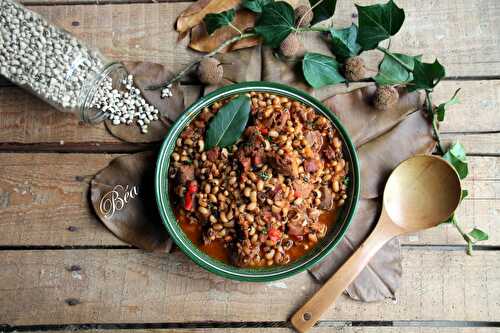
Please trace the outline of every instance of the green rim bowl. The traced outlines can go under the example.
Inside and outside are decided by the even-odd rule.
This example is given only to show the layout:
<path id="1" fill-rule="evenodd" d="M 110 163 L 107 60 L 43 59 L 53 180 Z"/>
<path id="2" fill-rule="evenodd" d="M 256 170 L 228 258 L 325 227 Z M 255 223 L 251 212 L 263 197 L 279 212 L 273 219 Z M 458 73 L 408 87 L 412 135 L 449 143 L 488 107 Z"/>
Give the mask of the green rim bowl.
<path id="1" fill-rule="evenodd" d="M 356 210 L 360 191 L 360 179 L 358 159 L 355 148 L 346 130 L 334 114 L 317 100 L 306 93 L 291 87 L 275 83 L 258 81 L 241 83 L 223 87 L 209 94 L 192 104 L 178 119 L 171 128 L 163 143 L 158 157 L 155 178 L 155 189 L 157 203 L 162 220 L 170 235 L 180 249 L 198 265 L 211 272 L 223 277 L 241 281 L 267 282 L 289 277 L 314 266 L 332 252 L 344 236 L 351 222 Z M 266 92 L 288 97 L 310 106 L 328 118 L 339 132 L 344 144 L 344 157 L 349 165 L 350 188 L 348 190 L 348 198 L 337 218 L 325 237 L 312 249 L 303 256 L 287 265 L 264 268 L 241 268 L 229 265 L 213 258 L 203 252 L 189 240 L 179 225 L 170 204 L 168 187 L 169 183 L 168 171 L 170 163 L 170 157 L 175 147 L 177 138 L 183 130 L 202 110 L 215 102 L 236 94 L 246 93 L 251 91 Z"/>

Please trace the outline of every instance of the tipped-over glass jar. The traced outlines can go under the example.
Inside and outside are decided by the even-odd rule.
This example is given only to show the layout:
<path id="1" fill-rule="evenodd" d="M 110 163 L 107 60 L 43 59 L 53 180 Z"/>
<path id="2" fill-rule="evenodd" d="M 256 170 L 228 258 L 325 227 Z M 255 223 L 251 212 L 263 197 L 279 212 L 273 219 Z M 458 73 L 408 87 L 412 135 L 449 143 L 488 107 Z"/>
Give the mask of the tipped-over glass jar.
<path id="1" fill-rule="evenodd" d="M 115 125 L 122 123 L 131 124 L 135 122 L 140 126 L 143 132 L 147 131 L 147 123 L 158 119 L 158 111 L 141 97 L 139 89 L 133 86 L 133 79 L 121 64 L 107 59 L 99 52 L 88 48 L 68 32 L 49 24 L 44 18 L 12 0 L 0 0 L 0 74 L 16 84 L 32 92 L 59 110 L 78 114 L 81 119 L 87 122 L 98 122 L 108 117 Z"/>

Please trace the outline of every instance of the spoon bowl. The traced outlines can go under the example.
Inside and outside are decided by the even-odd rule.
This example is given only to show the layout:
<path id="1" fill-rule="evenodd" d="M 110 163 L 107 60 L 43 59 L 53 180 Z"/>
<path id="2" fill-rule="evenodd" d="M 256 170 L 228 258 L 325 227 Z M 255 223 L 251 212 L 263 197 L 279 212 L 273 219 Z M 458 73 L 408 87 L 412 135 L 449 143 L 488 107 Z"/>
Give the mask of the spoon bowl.
<path id="1" fill-rule="evenodd" d="M 384 191 L 382 212 L 375 228 L 370 235 L 353 254 L 308 302 L 299 309 L 291 318 L 292 325 L 300 332 L 305 332 L 313 326 L 319 320 L 321 316 L 363 270 L 370 260 L 383 245 L 395 236 L 427 229 L 438 225 L 452 214 L 459 204 L 461 197 L 461 186 L 459 177 L 453 166 L 439 156 L 417 155 L 399 164 L 393 171 L 388 180 Z"/>
<path id="2" fill-rule="evenodd" d="M 452 166 L 445 160 L 436 156 L 418 155 L 399 164 L 388 179 L 384 192 L 383 205 L 386 212 L 392 222 L 403 229 L 405 233 L 418 231 L 438 225 L 452 214 L 460 202 L 461 194 L 461 185 L 458 175 Z"/>

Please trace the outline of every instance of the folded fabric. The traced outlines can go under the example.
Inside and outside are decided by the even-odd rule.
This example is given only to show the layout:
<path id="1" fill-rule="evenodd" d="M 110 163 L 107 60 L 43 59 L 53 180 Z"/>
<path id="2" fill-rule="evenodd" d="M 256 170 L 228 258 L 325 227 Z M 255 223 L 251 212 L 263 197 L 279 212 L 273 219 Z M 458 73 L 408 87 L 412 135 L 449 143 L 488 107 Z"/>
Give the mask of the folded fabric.
<path id="1" fill-rule="evenodd" d="M 144 250 L 159 252 L 169 252 L 172 244 L 167 232 L 163 225 L 156 205 L 154 183 L 156 152 L 142 152 L 136 154 L 119 157 L 115 159 L 104 169 L 97 174 L 91 182 L 91 201 L 95 212 L 107 228 L 123 241 Z"/>

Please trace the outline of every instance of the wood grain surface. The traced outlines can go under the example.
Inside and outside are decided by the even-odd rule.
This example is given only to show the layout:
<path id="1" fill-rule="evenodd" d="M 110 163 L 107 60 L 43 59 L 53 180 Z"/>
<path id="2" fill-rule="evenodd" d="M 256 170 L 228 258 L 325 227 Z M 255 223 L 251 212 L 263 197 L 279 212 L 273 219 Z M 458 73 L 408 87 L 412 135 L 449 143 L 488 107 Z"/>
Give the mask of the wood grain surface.
<path id="1" fill-rule="evenodd" d="M 126 249 L 122 250 L 70 250 L 0 251 L 0 274 L 1 286 L 0 312 L 3 321 L 13 326 L 69 323 L 128 323 L 236 321 L 244 322 L 284 321 L 319 287 L 308 273 L 302 273 L 286 280 L 269 283 L 238 283 L 221 278 L 200 269 L 179 252 L 161 256 Z M 402 251 L 404 275 L 397 301 L 389 300 L 377 303 L 362 303 L 343 297 L 323 316 L 323 320 L 352 321 L 441 320 L 494 321 L 500 311 L 500 269 L 498 265 L 500 251 L 477 251 L 474 257 L 465 257 L 461 251 L 437 251 L 406 249 Z"/>

